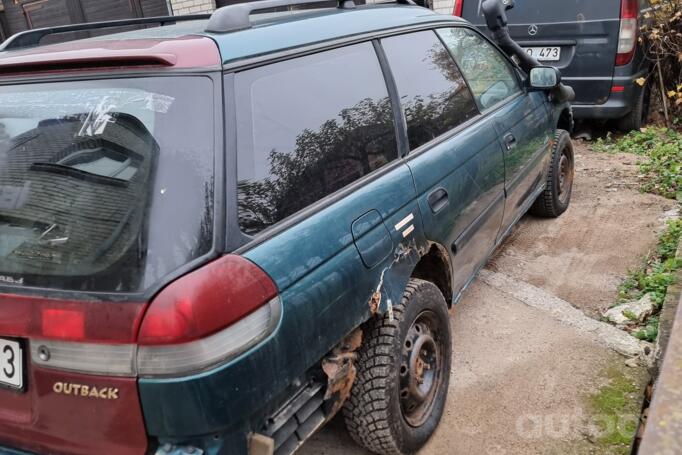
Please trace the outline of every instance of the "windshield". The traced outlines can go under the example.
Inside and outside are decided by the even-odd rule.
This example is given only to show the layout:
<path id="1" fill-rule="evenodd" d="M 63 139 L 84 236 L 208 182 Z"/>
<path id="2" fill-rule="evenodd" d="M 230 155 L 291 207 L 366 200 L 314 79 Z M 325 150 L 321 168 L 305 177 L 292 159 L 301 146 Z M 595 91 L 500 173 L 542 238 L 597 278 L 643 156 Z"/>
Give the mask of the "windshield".
<path id="1" fill-rule="evenodd" d="M 203 77 L 156 78 L 71 82 L 0 87 L 0 285 L 45 287 L 57 289 L 102 292 L 133 292 L 146 289 L 165 275 L 209 251 L 212 244 L 214 152 L 212 106 L 212 81 Z"/>

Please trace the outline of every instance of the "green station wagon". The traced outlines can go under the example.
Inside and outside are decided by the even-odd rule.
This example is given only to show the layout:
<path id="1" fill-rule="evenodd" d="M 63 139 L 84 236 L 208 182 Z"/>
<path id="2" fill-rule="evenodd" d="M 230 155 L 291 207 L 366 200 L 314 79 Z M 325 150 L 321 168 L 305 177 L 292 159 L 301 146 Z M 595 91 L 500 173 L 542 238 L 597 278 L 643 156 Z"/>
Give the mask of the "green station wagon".
<path id="1" fill-rule="evenodd" d="M 143 19 L 32 30 L 10 38 L 0 50 L 0 454 L 290 454 L 340 410 L 354 441 L 379 454 L 413 454 L 429 439 L 443 414 L 450 377 L 452 348 L 448 310 L 525 212 L 546 217 L 559 217 L 569 206 L 573 178 L 572 113 L 557 71 L 514 54 L 514 43 L 505 40 L 506 22 L 501 0 L 486 0 L 497 46 L 466 21 L 403 2 L 359 7 L 346 0 L 330 8 L 311 0 L 267 0 L 221 8 L 210 16 Z M 146 25 L 144 29 L 114 33 L 111 28 Z"/>

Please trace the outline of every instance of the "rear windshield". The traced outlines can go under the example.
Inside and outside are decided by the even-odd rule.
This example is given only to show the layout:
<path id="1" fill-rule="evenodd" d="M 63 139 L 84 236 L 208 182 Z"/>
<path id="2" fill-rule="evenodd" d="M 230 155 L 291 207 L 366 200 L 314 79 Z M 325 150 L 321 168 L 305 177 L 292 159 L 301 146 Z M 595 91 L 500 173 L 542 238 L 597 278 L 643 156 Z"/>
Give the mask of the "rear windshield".
<path id="1" fill-rule="evenodd" d="M 535 24 L 565 22 L 578 22 L 594 20 L 619 19 L 620 15 L 620 0 L 516 0 L 514 8 L 506 13 L 511 24 Z M 463 17 L 473 23 L 478 24 L 484 23 L 481 7 L 483 0 L 464 0 Z"/>
<path id="2" fill-rule="evenodd" d="M 153 78 L 51 83 L 0 87 L 0 285 L 45 287 L 63 290 L 106 292 L 134 292 L 146 289 L 165 275 L 209 251 L 212 243 L 214 153 L 211 80 L 204 77 Z"/>

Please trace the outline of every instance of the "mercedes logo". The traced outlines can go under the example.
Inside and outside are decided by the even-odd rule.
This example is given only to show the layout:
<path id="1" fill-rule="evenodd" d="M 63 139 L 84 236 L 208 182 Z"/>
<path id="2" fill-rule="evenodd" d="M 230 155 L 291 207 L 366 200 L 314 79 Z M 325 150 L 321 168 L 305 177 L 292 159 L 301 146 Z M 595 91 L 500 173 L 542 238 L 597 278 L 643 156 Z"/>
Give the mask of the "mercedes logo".
<path id="1" fill-rule="evenodd" d="M 530 25 L 528 29 L 528 33 L 530 36 L 534 36 L 538 33 L 539 29 L 538 26 L 533 24 L 534 25 Z"/>

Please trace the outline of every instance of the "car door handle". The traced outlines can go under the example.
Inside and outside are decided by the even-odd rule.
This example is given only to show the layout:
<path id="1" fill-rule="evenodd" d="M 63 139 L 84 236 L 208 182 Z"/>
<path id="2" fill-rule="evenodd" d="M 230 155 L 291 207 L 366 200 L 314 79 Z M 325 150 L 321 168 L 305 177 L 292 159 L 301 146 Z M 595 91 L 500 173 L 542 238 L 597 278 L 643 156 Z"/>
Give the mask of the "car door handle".
<path id="1" fill-rule="evenodd" d="M 428 194 L 427 201 L 432 212 L 435 214 L 443 210 L 449 203 L 449 199 L 448 192 L 443 188 L 439 188 Z"/>
<path id="2" fill-rule="evenodd" d="M 516 145 L 517 144 L 515 136 L 511 133 L 508 133 L 508 134 L 504 136 L 504 141 L 507 152 L 508 151 L 512 150 Z"/>

